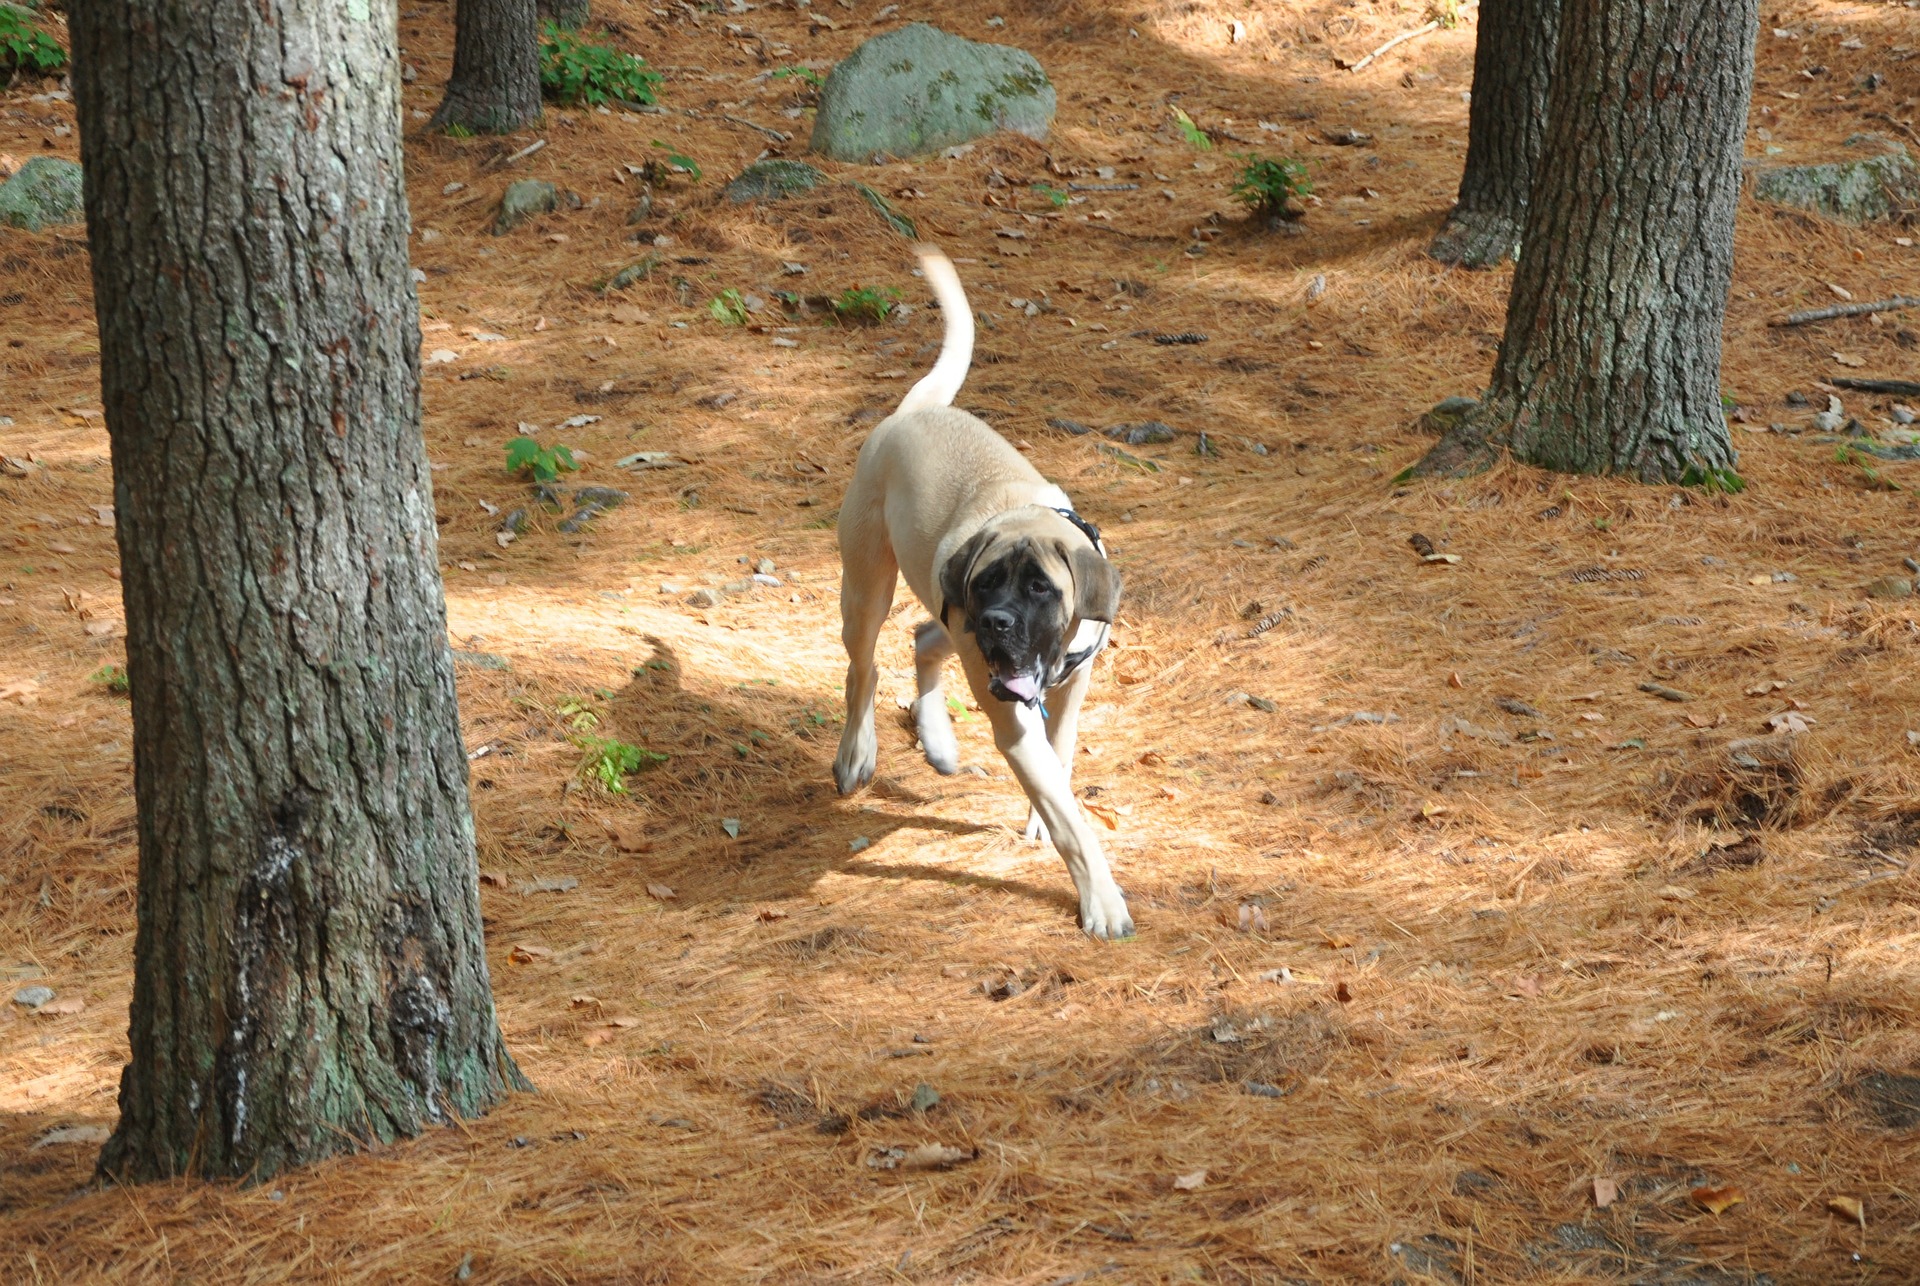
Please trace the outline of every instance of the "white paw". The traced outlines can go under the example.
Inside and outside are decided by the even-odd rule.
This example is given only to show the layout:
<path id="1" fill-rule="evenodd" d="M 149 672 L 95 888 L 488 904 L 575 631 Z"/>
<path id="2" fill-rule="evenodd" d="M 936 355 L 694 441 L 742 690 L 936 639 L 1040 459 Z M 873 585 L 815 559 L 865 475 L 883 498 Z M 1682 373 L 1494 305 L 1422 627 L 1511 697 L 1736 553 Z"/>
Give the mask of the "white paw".
<path id="1" fill-rule="evenodd" d="M 834 765 L 834 773 L 837 789 L 843 795 L 852 793 L 868 783 L 874 775 L 877 755 L 877 744 L 871 729 L 860 731 L 850 729 L 841 741 Z"/>
<path id="2" fill-rule="evenodd" d="M 1082 895 L 1080 909 L 1080 923 L 1084 932 L 1097 939 L 1113 939 L 1133 936 L 1134 926 L 1123 894 L 1117 885 L 1110 881 Z"/>
<path id="3" fill-rule="evenodd" d="M 917 698 L 913 705 L 913 719 L 927 763 L 943 775 L 952 775 L 959 770 L 958 746 L 942 693 L 936 692 L 925 697 Z"/>
<path id="4" fill-rule="evenodd" d="M 1050 842 L 1050 835 L 1049 830 L 1037 811 L 1030 808 L 1029 816 L 1024 833 L 1024 839 L 1028 841 L 1037 841 L 1043 844 Z"/>

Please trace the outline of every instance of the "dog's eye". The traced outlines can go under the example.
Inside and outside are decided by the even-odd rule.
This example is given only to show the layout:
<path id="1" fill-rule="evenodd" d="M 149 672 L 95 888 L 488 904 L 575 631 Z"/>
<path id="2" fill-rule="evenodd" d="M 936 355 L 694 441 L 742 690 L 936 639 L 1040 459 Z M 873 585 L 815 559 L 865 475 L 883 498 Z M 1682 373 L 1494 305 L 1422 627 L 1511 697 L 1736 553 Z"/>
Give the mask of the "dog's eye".
<path id="1" fill-rule="evenodd" d="M 1046 598 L 1054 592 L 1054 585 L 1043 577 L 1030 582 L 1028 589 L 1030 595 L 1037 598 Z"/>

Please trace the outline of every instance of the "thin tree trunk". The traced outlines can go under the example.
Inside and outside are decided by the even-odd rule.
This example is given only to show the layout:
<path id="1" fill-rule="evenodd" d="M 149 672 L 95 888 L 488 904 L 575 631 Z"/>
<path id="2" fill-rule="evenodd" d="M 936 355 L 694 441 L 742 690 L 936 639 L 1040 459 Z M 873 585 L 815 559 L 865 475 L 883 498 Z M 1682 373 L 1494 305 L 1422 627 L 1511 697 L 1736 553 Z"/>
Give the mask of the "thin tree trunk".
<path id="1" fill-rule="evenodd" d="M 1482 0 L 1479 9 L 1466 160 L 1456 206 L 1428 249 L 1435 259 L 1472 268 L 1491 268 L 1514 254 L 1523 230 L 1534 170 L 1545 131 L 1548 88 L 1560 19 L 1560 0 Z"/>
<path id="2" fill-rule="evenodd" d="M 589 20 L 590 0 L 538 0 L 538 10 L 540 18 L 552 20 L 558 26 L 565 29 L 576 30 L 584 26 Z"/>
<path id="3" fill-rule="evenodd" d="M 455 57 L 446 93 L 428 128 L 441 129 L 458 126 L 476 133 L 511 133 L 542 116 L 536 0 L 458 0 L 455 15 Z"/>
<path id="4" fill-rule="evenodd" d="M 1415 469 L 1422 473 L 1456 473 L 1484 467 L 1502 445 L 1523 461 L 1562 472 L 1627 474 L 1648 481 L 1730 483 L 1734 459 L 1719 387 L 1722 328 L 1731 277 L 1733 232 L 1758 20 L 1756 0 L 1566 0 L 1550 94 L 1548 130 L 1534 185 L 1504 335 L 1489 394 Z"/>
<path id="5" fill-rule="evenodd" d="M 394 0 L 128 0 L 75 5 L 71 25 L 106 423 L 110 434 L 131 685 L 140 866 L 129 1062 L 121 1079 L 119 1124 L 99 1159 L 102 1174 L 130 1181 L 181 1174 L 262 1178 L 285 1167 L 485 1110 L 521 1081 L 498 1032 L 483 944 L 465 758 L 457 722 L 430 478 L 419 421 L 419 326 L 407 255 Z"/>

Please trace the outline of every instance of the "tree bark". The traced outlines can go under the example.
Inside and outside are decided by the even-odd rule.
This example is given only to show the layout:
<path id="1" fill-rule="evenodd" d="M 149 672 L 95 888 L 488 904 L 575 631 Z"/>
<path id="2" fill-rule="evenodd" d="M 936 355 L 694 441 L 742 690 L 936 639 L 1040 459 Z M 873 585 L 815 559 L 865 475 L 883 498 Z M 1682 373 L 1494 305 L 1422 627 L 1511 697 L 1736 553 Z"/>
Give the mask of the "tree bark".
<path id="1" fill-rule="evenodd" d="M 1418 473 L 1461 473 L 1484 468 L 1504 445 L 1520 460 L 1565 473 L 1622 473 L 1648 481 L 1731 483 L 1734 459 L 1719 387 L 1722 328 L 1731 279 L 1733 234 L 1758 19 L 1756 0 L 1566 0 L 1549 98 L 1549 124 L 1532 191 L 1501 349 L 1487 397 L 1415 468 Z"/>
<path id="2" fill-rule="evenodd" d="M 102 1175 L 130 1181 L 183 1174 L 252 1177 L 487 1109 L 521 1081 L 498 1032 L 484 952 L 465 758 L 457 719 L 429 471 L 419 421 L 419 325 L 407 254 L 394 0 L 126 0 L 75 5 L 71 26 L 106 424 L 110 435 L 131 686 L 140 865 L 129 1061 L 121 1079 L 119 1124 L 99 1159 Z"/>
<path id="3" fill-rule="evenodd" d="M 455 16 L 455 59 L 445 95 L 428 128 L 441 129 L 458 126 L 476 133 L 509 133 L 537 120 L 542 115 L 536 0 L 458 0 Z"/>
<path id="4" fill-rule="evenodd" d="M 1524 228 L 1533 175 L 1546 125 L 1548 88 L 1560 21 L 1560 0 L 1482 0 L 1479 10 L 1465 166 L 1456 205 L 1428 250 L 1434 259 L 1471 268 L 1492 268 L 1514 254 Z"/>
<path id="5" fill-rule="evenodd" d="M 558 26 L 565 29 L 576 30 L 586 25 L 589 19 L 590 0 L 538 0 L 538 10 L 540 18 L 552 20 Z"/>

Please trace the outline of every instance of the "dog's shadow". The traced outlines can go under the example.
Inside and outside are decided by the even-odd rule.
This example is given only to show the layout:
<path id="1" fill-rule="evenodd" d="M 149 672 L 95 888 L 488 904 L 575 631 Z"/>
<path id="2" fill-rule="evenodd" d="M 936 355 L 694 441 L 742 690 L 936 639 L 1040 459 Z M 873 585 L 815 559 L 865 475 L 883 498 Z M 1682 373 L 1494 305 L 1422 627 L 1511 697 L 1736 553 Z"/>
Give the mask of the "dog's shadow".
<path id="1" fill-rule="evenodd" d="M 831 767 L 845 713 L 837 696 L 809 693 L 766 679 L 703 690 L 688 687 L 685 665 L 670 643 L 649 634 L 649 653 L 613 698 L 606 734 L 669 756 L 628 783 L 647 811 L 639 823 L 649 849 L 638 856 L 647 876 L 635 885 L 643 897 L 645 879 L 664 880 L 676 889 L 676 903 L 686 906 L 709 900 L 776 900 L 804 895 L 827 874 L 918 880 L 1013 894 L 1050 905 L 1077 909 L 1077 898 L 1063 867 L 1058 885 L 1033 883 L 920 861 L 877 861 L 900 833 L 927 832 L 950 837 L 1010 835 L 1008 826 L 950 818 L 916 808 L 978 787 L 973 778 L 942 779 L 925 766 L 904 719 L 878 718 L 883 770 L 862 793 L 843 799 L 834 790 Z M 1008 817 L 1025 817 L 1024 797 L 1016 783 L 1002 779 Z"/>

